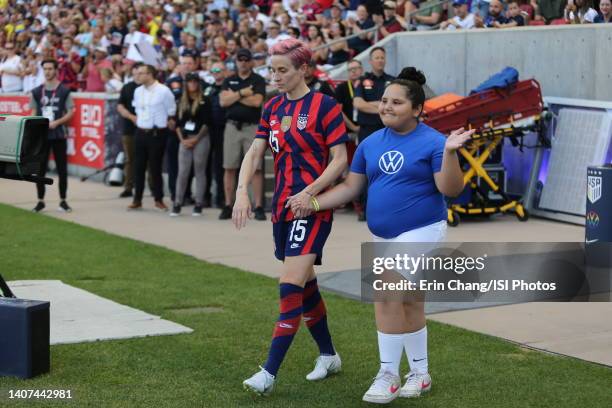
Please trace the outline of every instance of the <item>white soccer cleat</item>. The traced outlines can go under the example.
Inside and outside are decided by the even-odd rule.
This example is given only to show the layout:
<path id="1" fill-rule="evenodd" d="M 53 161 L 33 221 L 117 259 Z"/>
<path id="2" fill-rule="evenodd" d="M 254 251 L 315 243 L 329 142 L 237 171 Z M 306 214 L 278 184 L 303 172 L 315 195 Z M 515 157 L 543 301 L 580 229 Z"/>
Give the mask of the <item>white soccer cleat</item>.
<path id="1" fill-rule="evenodd" d="M 401 385 L 401 381 L 400 377 L 388 371 L 382 371 L 381 369 L 375 378 L 373 383 L 363 397 L 363 401 L 380 404 L 385 404 L 390 402 L 399 396 L 399 393 Z"/>
<path id="2" fill-rule="evenodd" d="M 317 358 L 315 362 L 315 366 L 313 371 L 309 373 L 306 377 L 307 380 L 312 381 L 321 380 L 332 374 L 337 373 L 341 371 L 341 361 L 340 357 L 337 352 L 334 356 L 326 355 L 322 355 Z"/>
<path id="3" fill-rule="evenodd" d="M 275 380 L 275 376 L 266 371 L 263 367 L 260 367 L 261 370 L 248 379 L 243 382 L 243 388 L 258 395 L 265 396 L 269 395 L 272 391 L 274 386 Z"/>
<path id="4" fill-rule="evenodd" d="M 401 388 L 400 393 L 400 397 L 405 398 L 410 398 L 419 397 L 423 393 L 430 391 L 432 382 L 430 375 L 428 373 L 422 374 L 418 374 L 414 372 L 409 372 L 406 376 L 407 380 L 403 387 Z"/>

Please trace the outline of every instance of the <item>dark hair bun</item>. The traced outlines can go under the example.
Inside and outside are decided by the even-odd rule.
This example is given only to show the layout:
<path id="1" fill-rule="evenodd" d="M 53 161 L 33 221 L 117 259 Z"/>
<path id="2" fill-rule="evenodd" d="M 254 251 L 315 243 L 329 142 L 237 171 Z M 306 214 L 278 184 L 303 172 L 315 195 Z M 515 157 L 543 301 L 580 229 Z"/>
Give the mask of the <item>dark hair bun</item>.
<path id="1" fill-rule="evenodd" d="M 426 78 L 422 71 L 417 70 L 415 67 L 404 67 L 398 77 L 398 79 L 402 79 L 416 82 L 417 83 L 422 86 L 426 83 Z"/>

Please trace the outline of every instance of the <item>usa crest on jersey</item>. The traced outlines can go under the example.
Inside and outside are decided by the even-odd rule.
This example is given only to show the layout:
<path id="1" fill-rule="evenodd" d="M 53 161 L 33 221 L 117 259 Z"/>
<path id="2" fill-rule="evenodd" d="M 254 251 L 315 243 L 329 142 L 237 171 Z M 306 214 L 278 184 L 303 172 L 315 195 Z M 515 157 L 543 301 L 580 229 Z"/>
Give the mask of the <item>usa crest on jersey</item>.
<path id="1" fill-rule="evenodd" d="M 299 114 L 297 121 L 297 127 L 299 130 L 303 130 L 306 128 L 308 120 L 308 114 Z"/>

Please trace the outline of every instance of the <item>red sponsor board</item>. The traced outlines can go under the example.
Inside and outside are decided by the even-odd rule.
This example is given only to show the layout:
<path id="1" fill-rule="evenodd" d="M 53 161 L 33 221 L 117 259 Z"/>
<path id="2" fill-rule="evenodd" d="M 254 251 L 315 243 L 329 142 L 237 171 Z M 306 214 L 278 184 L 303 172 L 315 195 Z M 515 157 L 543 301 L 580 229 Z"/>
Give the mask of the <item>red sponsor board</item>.
<path id="1" fill-rule="evenodd" d="M 68 147 L 67 152 L 69 164 L 99 169 L 104 167 L 105 128 L 104 124 L 105 108 L 105 100 L 89 98 L 73 97 L 75 108 L 75 114 L 67 126 L 68 134 Z M 30 96 L 0 96 L 0 114 L 27 115 L 33 114 L 29 107 Z"/>
<path id="2" fill-rule="evenodd" d="M 68 151 L 69 163 L 72 164 L 99 169 L 104 168 L 104 146 L 105 142 L 104 133 L 105 129 L 104 124 L 104 120 L 105 100 L 101 99 L 81 98 L 74 98 L 75 109 L 75 113 L 68 127 L 69 136 L 73 144 L 69 144 Z"/>

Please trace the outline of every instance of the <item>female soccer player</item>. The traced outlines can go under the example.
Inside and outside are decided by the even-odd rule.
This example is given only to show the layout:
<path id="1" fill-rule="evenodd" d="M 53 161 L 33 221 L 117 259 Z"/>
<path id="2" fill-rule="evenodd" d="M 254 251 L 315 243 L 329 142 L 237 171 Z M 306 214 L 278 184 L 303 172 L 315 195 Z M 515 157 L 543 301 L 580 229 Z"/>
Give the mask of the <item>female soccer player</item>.
<path id="1" fill-rule="evenodd" d="M 333 99 L 319 92 L 310 91 L 303 78 L 313 54 L 302 41 L 287 38 L 270 49 L 272 82 L 282 94 L 269 101 L 264 108 L 255 140 L 242 162 L 232 219 L 237 229 L 245 226 L 251 212 L 247 189 L 258 163 L 263 157 L 268 144 L 273 154 L 276 183 L 272 204 L 272 219 L 276 258 L 283 261 L 280 283 L 280 315 L 276 323 L 267 361 L 261 370 L 243 383 L 245 389 L 265 396 L 271 392 L 281 363 L 299 327 L 302 317 L 319 348 L 320 353 L 313 371 L 305 377 L 309 380 L 319 380 L 341 370 L 341 361 L 333 346 L 327 323 L 325 306 L 318 289 L 313 265 L 320 265 L 325 242 L 331 230 L 333 212 L 329 210 L 313 214 L 309 211 L 293 211 L 286 206 L 288 199 L 294 197 L 306 201 L 324 190 L 342 174 L 347 162 L 345 144 L 348 140 L 340 105 Z"/>
<path id="2" fill-rule="evenodd" d="M 463 189 L 463 177 L 456 152 L 474 131 L 457 130 L 447 137 L 419 122 L 425 98 L 422 86 L 426 80 L 422 73 L 411 67 L 403 70 L 397 79 L 388 85 L 379 105 L 379 113 L 386 127 L 372 134 L 359 145 L 352 162 L 350 174 L 345 181 L 331 190 L 309 200 L 304 197 L 292 197 L 289 204 L 294 211 L 324 211 L 355 199 L 367 185 L 368 190 L 367 221 L 375 241 L 390 242 L 439 242 L 445 239 L 447 213 L 444 196 L 457 196 Z M 427 333 L 423 302 L 418 298 L 404 302 L 375 302 L 375 311 L 381 367 L 373 383 L 364 396 L 364 402 L 387 403 L 398 397 L 415 397 L 431 389 L 431 378 L 428 373 L 427 352 Z M 399 374 L 400 361 L 404 348 L 409 361 L 410 371 L 402 388 Z"/>

